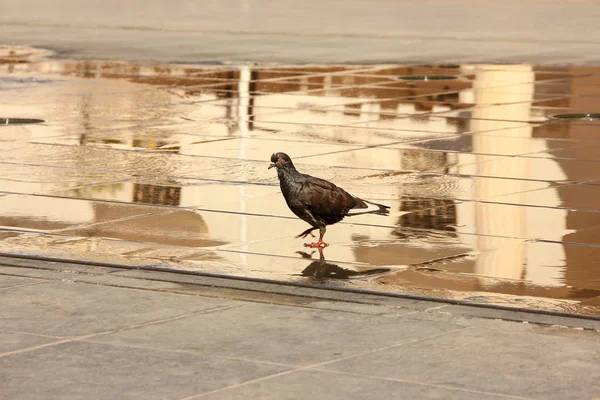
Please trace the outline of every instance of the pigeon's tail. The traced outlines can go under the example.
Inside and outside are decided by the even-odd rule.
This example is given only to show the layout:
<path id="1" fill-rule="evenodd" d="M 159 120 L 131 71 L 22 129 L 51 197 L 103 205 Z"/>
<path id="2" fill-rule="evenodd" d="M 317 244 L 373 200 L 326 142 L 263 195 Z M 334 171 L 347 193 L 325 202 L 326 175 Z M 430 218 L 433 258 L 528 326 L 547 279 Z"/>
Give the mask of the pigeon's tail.
<path id="1" fill-rule="evenodd" d="M 383 216 L 389 215 L 390 211 L 390 206 L 388 206 L 364 200 L 362 201 L 366 203 L 379 208 L 371 213 L 379 215 L 385 215 Z"/>
<path id="2" fill-rule="evenodd" d="M 366 209 L 368 210 L 352 213 L 351 215 L 349 212 L 348 216 L 367 214 L 374 214 L 386 216 L 389 215 L 389 211 L 390 207 L 388 206 L 372 202 L 355 197 L 356 200 L 356 204 L 353 210 L 360 209 Z"/>

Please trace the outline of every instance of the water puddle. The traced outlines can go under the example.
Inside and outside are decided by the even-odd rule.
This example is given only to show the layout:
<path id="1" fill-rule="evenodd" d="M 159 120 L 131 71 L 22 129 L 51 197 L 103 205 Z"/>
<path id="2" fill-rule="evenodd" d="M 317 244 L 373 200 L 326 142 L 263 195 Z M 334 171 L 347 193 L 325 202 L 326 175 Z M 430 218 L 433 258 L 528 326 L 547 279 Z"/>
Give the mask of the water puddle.
<path id="1" fill-rule="evenodd" d="M 483 303 L 504 304 L 600 315 L 600 143 L 595 119 L 600 111 L 600 68 L 539 68 L 529 64 L 420 66 L 372 65 L 342 66 L 174 65 L 44 59 L 20 48 L 18 53 L 0 55 L 0 82 L 10 82 L 9 89 L 1 92 L 4 118 L 0 118 L 0 251 L 173 268 L 401 293 L 421 294 Z M 295 236 L 309 227 L 290 212 L 281 194 L 275 171 L 267 169 L 272 152 L 287 152 L 300 171 L 332 181 L 354 195 L 392 207 L 389 215 L 350 216 L 327 230 L 328 249 L 312 252 Z"/>

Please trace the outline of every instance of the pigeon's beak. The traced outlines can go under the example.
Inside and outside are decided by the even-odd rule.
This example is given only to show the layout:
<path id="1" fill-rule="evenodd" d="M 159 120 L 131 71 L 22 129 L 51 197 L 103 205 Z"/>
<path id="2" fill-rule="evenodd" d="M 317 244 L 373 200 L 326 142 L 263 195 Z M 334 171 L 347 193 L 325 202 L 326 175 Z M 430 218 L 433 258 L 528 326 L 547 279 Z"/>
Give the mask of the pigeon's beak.
<path id="1" fill-rule="evenodd" d="M 277 166 L 276 165 L 275 163 L 271 163 L 268 168 L 269 169 L 270 169 Z"/>

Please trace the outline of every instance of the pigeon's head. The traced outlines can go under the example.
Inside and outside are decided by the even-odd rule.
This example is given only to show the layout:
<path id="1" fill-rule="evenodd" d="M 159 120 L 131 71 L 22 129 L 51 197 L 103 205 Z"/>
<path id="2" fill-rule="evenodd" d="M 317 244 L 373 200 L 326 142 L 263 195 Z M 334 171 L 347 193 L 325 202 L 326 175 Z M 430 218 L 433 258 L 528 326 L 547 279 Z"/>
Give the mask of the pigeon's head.
<path id="1" fill-rule="evenodd" d="M 289 168 L 289 167 L 294 168 L 294 166 L 290 157 L 286 154 L 282 152 L 278 152 L 271 155 L 271 162 L 273 162 L 269 165 L 269 169 L 276 167 L 277 169 L 284 168 L 282 169 Z"/>

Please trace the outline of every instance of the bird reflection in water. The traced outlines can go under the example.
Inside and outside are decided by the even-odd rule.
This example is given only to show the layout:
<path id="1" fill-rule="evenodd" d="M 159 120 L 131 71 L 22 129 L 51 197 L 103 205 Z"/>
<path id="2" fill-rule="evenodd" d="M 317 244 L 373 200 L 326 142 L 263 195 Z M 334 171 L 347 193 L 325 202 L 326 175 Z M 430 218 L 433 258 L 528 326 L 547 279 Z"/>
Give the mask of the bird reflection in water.
<path id="1" fill-rule="evenodd" d="M 391 270 L 387 268 L 378 268 L 361 271 L 351 270 L 353 269 L 343 268 L 335 264 L 327 262 L 322 248 L 318 248 L 319 254 L 319 260 L 312 261 L 301 273 L 302 276 L 311 277 L 318 280 L 329 279 L 347 279 L 366 278 L 389 272 Z M 297 251 L 296 253 L 303 257 L 301 258 L 311 259 L 315 251 L 312 251 L 310 254 L 303 251 Z"/>

